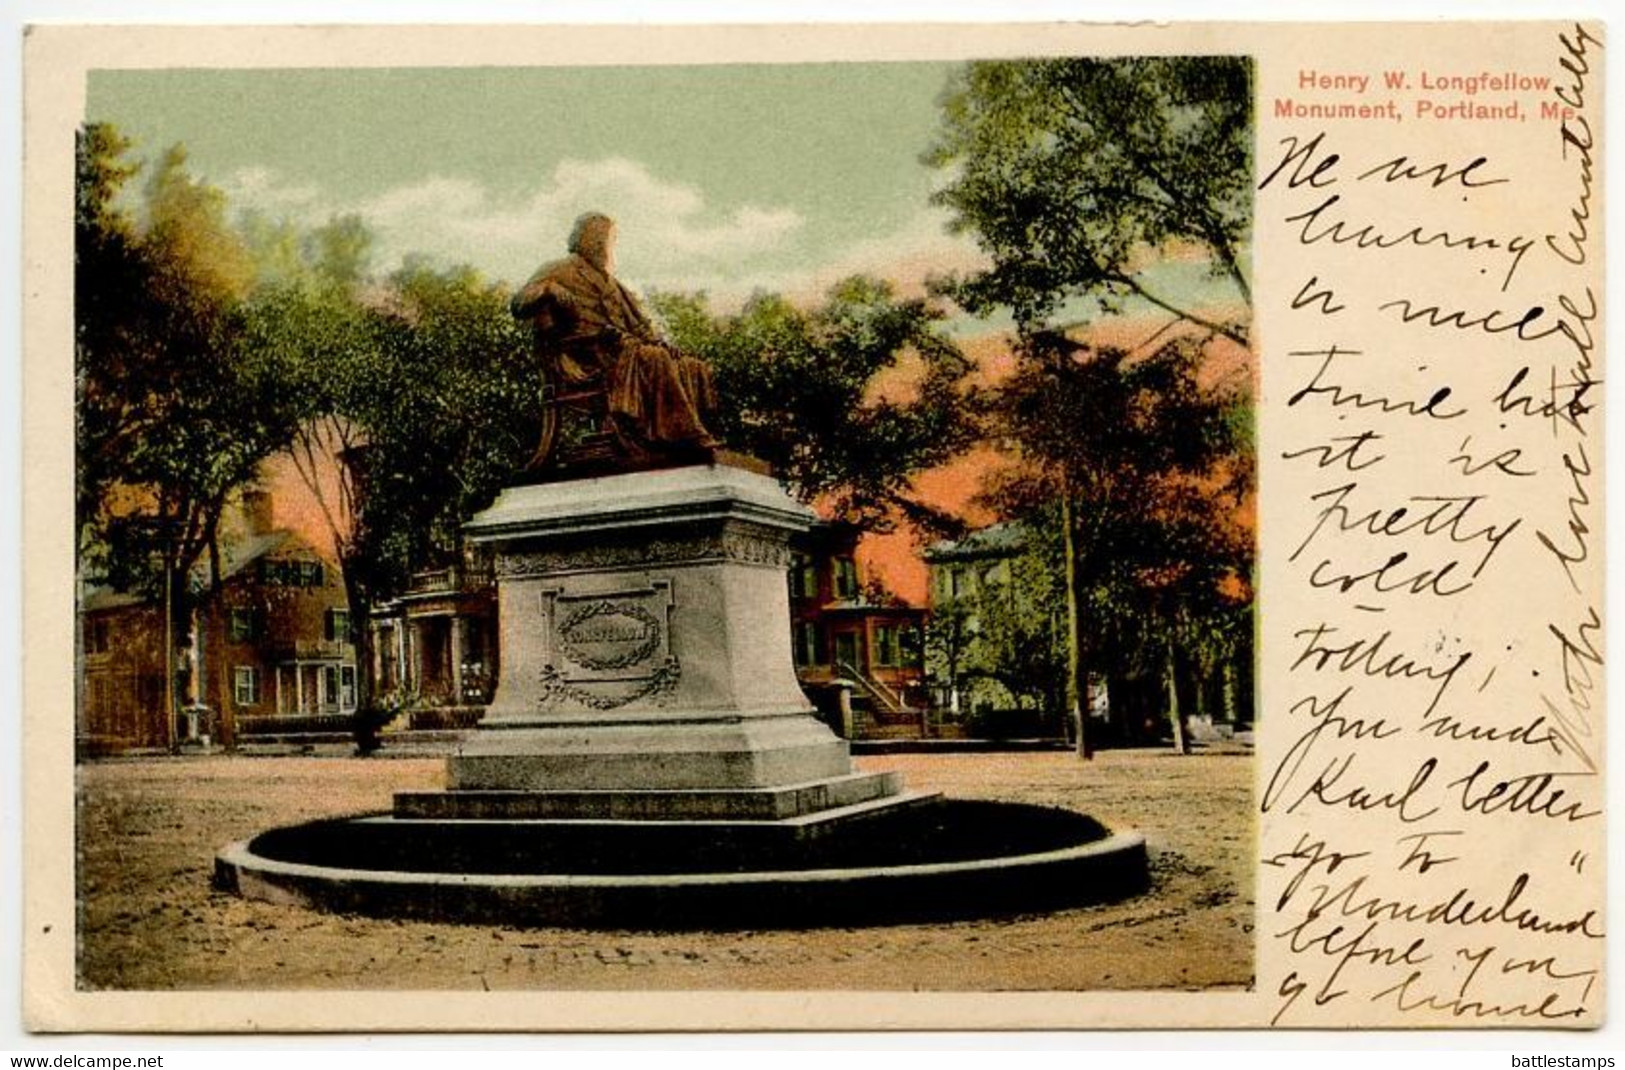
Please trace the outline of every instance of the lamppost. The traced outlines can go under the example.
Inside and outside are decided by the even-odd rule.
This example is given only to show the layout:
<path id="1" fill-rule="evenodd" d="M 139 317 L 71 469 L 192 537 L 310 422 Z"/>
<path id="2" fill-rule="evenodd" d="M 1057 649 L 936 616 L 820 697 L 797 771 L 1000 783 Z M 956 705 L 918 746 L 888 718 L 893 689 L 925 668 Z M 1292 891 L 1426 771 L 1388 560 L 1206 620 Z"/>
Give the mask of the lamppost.
<path id="1" fill-rule="evenodd" d="M 164 716 L 167 749 L 173 754 L 179 749 L 176 736 L 175 687 L 173 641 L 173 571 L 174 565 L 173 538 L 166 536 L 163 549 L 164 571 L 164 665 L 165 687 Z"/>

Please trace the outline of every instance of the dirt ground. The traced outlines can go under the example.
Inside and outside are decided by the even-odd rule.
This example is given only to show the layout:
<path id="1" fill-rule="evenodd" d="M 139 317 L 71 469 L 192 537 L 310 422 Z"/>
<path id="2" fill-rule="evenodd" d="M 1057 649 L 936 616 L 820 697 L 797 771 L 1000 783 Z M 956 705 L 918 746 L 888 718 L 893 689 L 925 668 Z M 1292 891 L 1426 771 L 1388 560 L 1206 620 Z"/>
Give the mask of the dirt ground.
<path id="1" fill-rule="evenodd" d="M 94 762 L 79 767 L 80 986 L 89 989 L 299 988 L 1044 990 L 1245 988 L 1252 982 L 1254 836 L 1251 806 L 1253 762 L 1247 755 L 1106 752 L 1089 764 L 1063 753 L 873 756 L 857 761 L 864 770 L 901 769 L 911 787 L 943 790 L 950 795 L 1059 805 L 1088 812 L 1113 827 L 1145 832 L 1152 853 L 1152 891 L 1121 903 L 994 920 L 800 932 L 659 933 L 404 922 L 322 914 L 294 907 L 247 901 L 211 889 L 212 858 L 220 847 L 273 826 L 327 816 L 387 809 L 393 791 L 443 787 L 443 762 L 434 758 L 386 759 L 195 757 Z"/>

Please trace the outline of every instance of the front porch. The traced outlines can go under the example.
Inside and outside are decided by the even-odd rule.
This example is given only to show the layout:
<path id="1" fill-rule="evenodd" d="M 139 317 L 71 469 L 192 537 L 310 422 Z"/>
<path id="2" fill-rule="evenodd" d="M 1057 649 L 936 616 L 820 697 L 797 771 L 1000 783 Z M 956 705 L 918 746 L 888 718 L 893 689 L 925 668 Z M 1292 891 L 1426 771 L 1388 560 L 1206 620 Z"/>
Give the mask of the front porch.
<path id="1" fill-rule="evenodd" d="M 373 677 L 379 699 L 406 716 L 402 728 L 421 729 L 465 728 L 477 722 L 493 692 L 498 672 L 494 586 L 488 569 L 457 566 L 415 573 L 411 589 L 373 619 Z"/>

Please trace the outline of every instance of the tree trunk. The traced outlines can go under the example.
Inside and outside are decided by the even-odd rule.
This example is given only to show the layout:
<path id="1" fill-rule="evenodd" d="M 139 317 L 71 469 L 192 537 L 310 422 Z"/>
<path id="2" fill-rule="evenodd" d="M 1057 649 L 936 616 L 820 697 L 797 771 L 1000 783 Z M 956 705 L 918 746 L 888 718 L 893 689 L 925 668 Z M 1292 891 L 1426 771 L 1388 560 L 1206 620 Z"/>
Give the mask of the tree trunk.
<path id="1" fill-rule="evenodd" d="M 1225 657 L 1222 663 L 1222 691 L 1223 713 L 1226 723 L 1233 726 L 1237 723 L 1237 710 L 1236 677 L 1233 655 Z"/>
<path id="2" fill-rule="evenodd" d="M 1092 751 L 1088 728 L 1088 692 L 1087 669 L 1082 648 L 1081 605 L 1077 589 L 1077 551 L 1070 487 L 1067 483 L 1063 488 L 1062 507 L 1068 630 L 1068 700 L 1071 719 L 1074 725 L 1076 754 L 1082 759 L 1092 759 Z"/>
<path id="3" fill-rule="evenodd" d="M 89 585 L 84 577 L 83 552 L 82 548 L 75 554 L 74 571 L 75 613 L 74 618 L 74 700 L 75 722 L 75 757 L 83 756 L 80 750 L 88 745 L 90 734 L 90 717 L 88 712 L 85 673 L 86 664 L 85 631 L 86 622 L 84 605 Z"/>
<path id="4" fill-rule="evenodd" d="M 200 693 L 200 701 L 212 703 L 219 727 L 220 742 L 227 752 L 235 752 L 237 748 L 237 728 L 234 701 L 229 701 L 225 685 L 226 667 L 222 664 L 218 679 L 209 676 L 206 680 L 208 694 Z M 222 563 L 218 536 L 212 534 L 209 543 L 210 579 L 210 606 L 218 605 L 217 597 L 221 587 Z M 195 641 L 201 642 L 201 633 L 207 626 L 208 614 L 204 613 L 199 634 Z M 200 665 L 207 663 L 205 658 L 200 658 Z"/>
<path id="5" fill-rule="evenodd" d="M 1165 676 L 1168 706 L 1168 715 L 1172 730 L 1175 749 L 1182 754 L 1190 754 L 1190 747 L 1179 700 L 1174 652 L 1171 642 L 1166 649 Z"/>
<path id="6" fill-rule="evenodd" d="M 353 731 L 359 755 L 367 756 L 380 748 L 379 730 L 383 727 L 380 721 L 380 712 L 376 707 L 371 669 L 373 644 L 370 623 L 371 603 L 369 594 L 354 576 L 356 570 L 351 562 L 344 561 L 341 567 L 345 585 L 350 617 L 350 640 L 355 652 L 355 667 L 356 707 L 353 715 Z"/>
<path id="7" fill-rule="evenodd" d="M 175 555 L 166 543 L 164 554 L 164 641 L 162 654 L 163 660 L 164 697 L 162 713 L 164 726 L 163 738 L 170 754 L 178 753 L 180 744 L 176 722 L 176 695 L 175 653 L 178 648 L 177 620 L 179 605 L 184 600 L 177 596 L 182 587 L 181 578 L 182 574 L 176 566 Z"/>

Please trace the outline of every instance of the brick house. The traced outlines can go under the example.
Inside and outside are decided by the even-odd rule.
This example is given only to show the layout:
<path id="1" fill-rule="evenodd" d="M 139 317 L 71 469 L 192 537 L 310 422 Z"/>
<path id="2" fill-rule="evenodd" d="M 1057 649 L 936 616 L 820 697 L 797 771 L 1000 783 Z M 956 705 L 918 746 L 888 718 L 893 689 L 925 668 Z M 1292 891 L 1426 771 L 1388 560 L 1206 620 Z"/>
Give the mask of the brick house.
<path id="1" fill-rule="evenodd" d="M 296 532 L 272 528 L 270 496 L 258 492 L 244 495 L 242 533 L 222 543 L 219 589 L 195 608 L 189 631 L 191 641 L 175 650 L 175 730 L 166 725 L 163 602 L 105 588 L 88 590 L 82 601 L 83 651 L 79 727 L 82 749 L 103 750 L 156 746 L 203 736 L 230 745 L 246 734 L 317 725 L 345 729 L 356 706 L 356 663 L 346 596 L 338 567 Z M 193 590 L 206 591 L 209 583 L 206 561 L 193 569 Z"/>
<path id="2" fill-rule="evenodd" d="M 792 647 L 798 679 L 822 715 L 843 735 L 917 735 L 925 733 L 927 701 L 922 656 L 924 610 L 882 598 L 865 583 L 855 553 L 861 530 L 845 523 L 821 522 L 795 543 L 789 576 Z"/>

